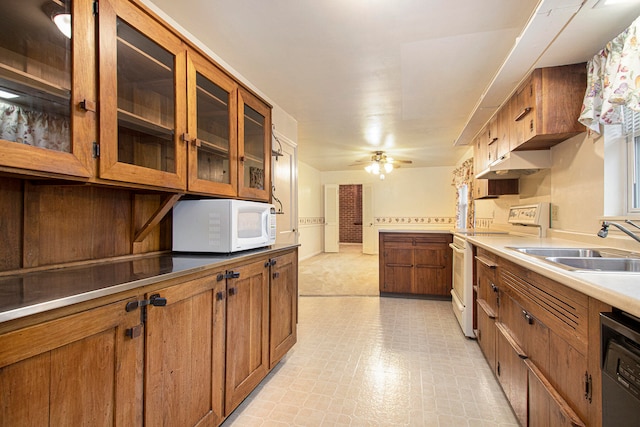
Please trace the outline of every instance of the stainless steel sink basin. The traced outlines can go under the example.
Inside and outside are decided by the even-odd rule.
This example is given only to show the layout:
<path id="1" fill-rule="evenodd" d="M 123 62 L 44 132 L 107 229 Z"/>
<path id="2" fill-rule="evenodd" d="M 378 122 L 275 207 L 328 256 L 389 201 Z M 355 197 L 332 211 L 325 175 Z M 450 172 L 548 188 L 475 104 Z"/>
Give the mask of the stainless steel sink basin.
<path id="1" fill-rule="evenodd" d="M 640 253 L 611 248 L 577 248 L 555 247 L 510 247 L 509 249 L 534 257 L 559 267 L 573 271 L 627 272 L 631 272 L 640 273 Z"/>
<path id="2" fill-rule="evenodd" d="M 603 258 L 593 257 L 589 258 L 565 257 L 547 257 L 546 260 L 553 263 L 559 264 L 573 270 L 583 270 L 609 272 L 640 272 L 640 258 Z"/>
<path id="3" fill-rule="evenodd" d="M 529 247 L 524 248 L 511 248 L 528 255 L 543 257 L 601 257 L 603 256 L 599 250 L 584 248 L 551 248 Z"/>

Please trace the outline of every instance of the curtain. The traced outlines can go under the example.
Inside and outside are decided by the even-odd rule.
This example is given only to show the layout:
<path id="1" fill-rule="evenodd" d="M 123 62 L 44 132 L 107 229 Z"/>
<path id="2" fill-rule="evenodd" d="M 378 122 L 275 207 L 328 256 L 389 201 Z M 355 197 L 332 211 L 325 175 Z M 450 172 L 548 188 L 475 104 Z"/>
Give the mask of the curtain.
<path id="1" fill-rule="evenodd" d="M 46 113 L 38 112 L 29 110 L 16 105 L 0 101 L 0 139 L 64 152 L 71 152 L 70 140 L 69 119 L 57 117 Z"/>
<path id="2" fill-rule="evenodd" d="M 615 124 L 623 123 L 622 105 L 634 111 L 640 111 L 640 49 L 638 37 L 639 33 L 640 16 L 626 30 L 611 41 L 587 63 L 587 88 L 579 120 L 583 124 L 593 132 L 600 133 L 600 125 Z"/>
<path id="3" fill-rule="evenodd" d="M 473 198 L 473 182 L 474 178 L 473 163 L 473 157 L 464 161 L 461 166 L 453 171 L 453 177 L 452 184 L 457 190 L 461 187 L 465 185 L 467 186 L 467 200 L 468 204 L 467 209 L 467 217 L 464 223 L 466 224 L 466 228 L 473 228 L 474 226 L 473 222 L 474 214 L 473 210 L 474 206 L 472 202 Z M 459 191 L 456 191 L 456 223 L 460 224 L 460 217 L 461 213 L 460 208 L 460 198 Z"/>

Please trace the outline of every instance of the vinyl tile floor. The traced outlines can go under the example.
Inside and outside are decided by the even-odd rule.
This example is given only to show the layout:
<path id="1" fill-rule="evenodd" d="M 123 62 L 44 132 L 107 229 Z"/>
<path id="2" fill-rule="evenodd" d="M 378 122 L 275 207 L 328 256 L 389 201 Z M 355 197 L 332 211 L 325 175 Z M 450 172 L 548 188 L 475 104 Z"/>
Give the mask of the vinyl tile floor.
<path id="1" fill-rule="evenodd" d="M 475 341 L 464 337 L 454 317 L 450 302 L 371 296 L 301 296 L 299 300 L 298 342 L 293 348 L 225 422 L 224 426 L 518 426 L 517 422 L 498 384 Z"/>

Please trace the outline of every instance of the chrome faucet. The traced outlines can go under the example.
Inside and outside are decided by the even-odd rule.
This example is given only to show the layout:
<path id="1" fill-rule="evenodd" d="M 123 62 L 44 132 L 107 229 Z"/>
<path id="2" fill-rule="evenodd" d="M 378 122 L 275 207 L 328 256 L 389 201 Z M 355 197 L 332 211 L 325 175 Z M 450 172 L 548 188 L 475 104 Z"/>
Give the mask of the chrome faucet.
<path id="1" fill-rule="evenodd" d="M 597 233 L 598 237 L 604 238 L 607 237 L 610 226 L 614 226 L 626 234 L 630 237 L 639 242 L 640 242 L 640 237 L 636 234 L 625 227 L 615 222 L 603 221 L 601 230 Z M 625 223 L 629 224 L 638 229 L 640 229 L 640 226 L 636 225 L 636 224 L 629 220 L 625 220 Z"/>

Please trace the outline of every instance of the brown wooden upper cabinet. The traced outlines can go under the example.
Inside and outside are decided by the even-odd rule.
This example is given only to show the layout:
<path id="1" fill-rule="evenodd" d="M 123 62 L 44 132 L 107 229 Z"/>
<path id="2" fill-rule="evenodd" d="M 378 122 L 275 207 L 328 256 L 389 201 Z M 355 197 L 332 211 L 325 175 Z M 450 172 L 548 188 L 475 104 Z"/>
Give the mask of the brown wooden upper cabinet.
<path id="1" fill-rule="evenodd" d="M 140 7 L 127 0 L 105 0 L 99 3 L 100 133 L 99 178 L 134 184 L 206 195 L 244 198 L 269 201 L 271 192 L 270 170 L 271 154 L 271 107 L 252 93 L 243 88 L 230 76 L 186 41 Z"/>
<path id="2" fill-rule="evenodd" d="M 91 177 L 91 155 L 92 143 L 95 139 L 95 67 L 94 34 L 92 2 L 80 1 L 36 0 L 13 0 L 0 2 L 1 21 L 0 30 L 0 111 L 2 118 L 2 134 L 0 138 L 0 167 L 6 170 L 20 169 L 46 176 L 50 174 L 84 178 Z M 72 39 L 64 35 L 53 22 L 52 15 L 70 14 Z"/>
<path id="3" fill-rule="evenodd" d="M 237 141 L 237 84 L 225 74 L 201 56 L 190 52 L 188 63 L 188 111 L 190 143 L 188 149 L 188 182 L 189 190 L 200 192 L 211 193 L 233 197 L 237 195 Z"/>
<path id="4" fill-rule="evenodd" d="M 186 133 L 186 48 L 180 40 L 126 0 L 100 1 L 99 21 L 100 113 L 100 178 L 182 190 L 186 190 L 186 151 L 181 137 Z"/>
<path id="5" fill-rule="evenodd" d="M 580 111 L 586 88 L 586 64 L 577 64 L 536 69 L 518 89 L 511 103 L 512 128 L 510 150 L 526 150 L 547 149 L 556 144 L 585 131 L 585 127 L 578 122 Z"/>
<path id="6" fill-rule="evenodd" d="M 239 158 L 238 169 L 238 196 L 245 198 L 251 198 L 269 201 L 271 192 L 271 174 L 270 170 L 271 160 L 271 111 L 269 107 L 252 94 L 243 88 L 239 88 L 238 97 L 238 154 Z"/>

